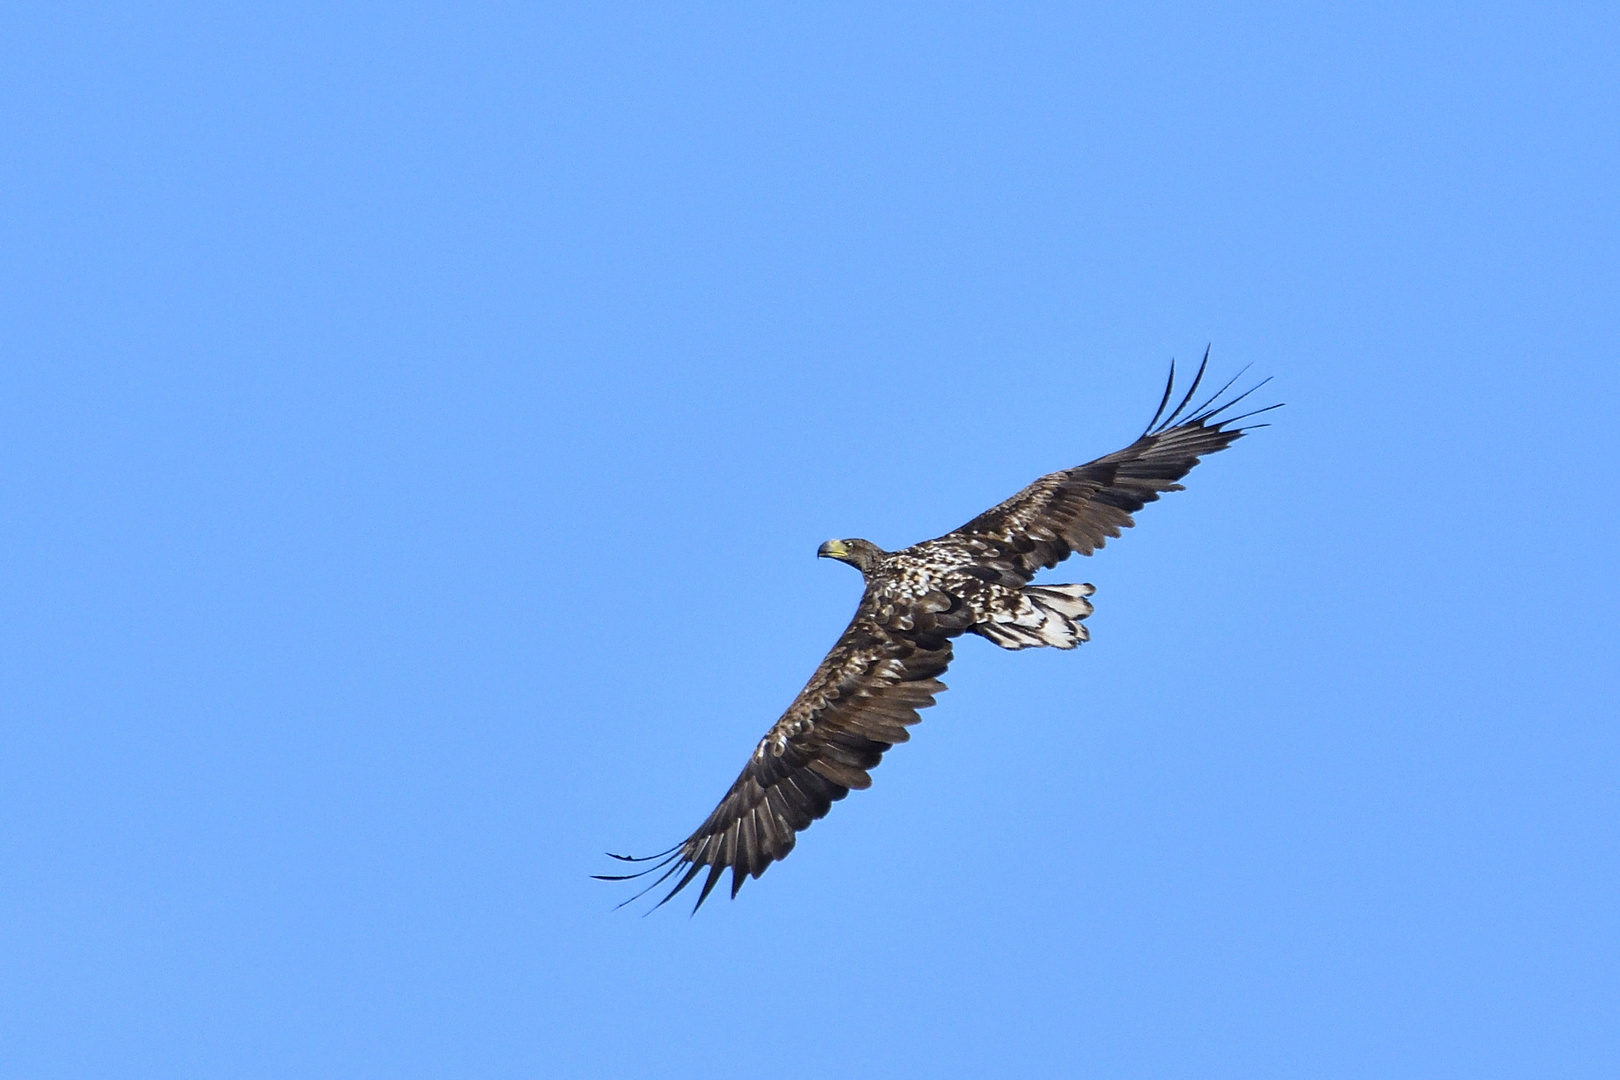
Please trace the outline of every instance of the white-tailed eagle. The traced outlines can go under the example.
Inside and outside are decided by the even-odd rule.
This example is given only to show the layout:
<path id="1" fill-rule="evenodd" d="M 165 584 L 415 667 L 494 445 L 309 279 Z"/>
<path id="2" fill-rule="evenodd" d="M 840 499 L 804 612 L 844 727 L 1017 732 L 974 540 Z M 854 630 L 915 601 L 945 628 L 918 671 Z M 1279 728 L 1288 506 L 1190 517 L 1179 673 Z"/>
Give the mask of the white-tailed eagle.
<path id="1" fill-rule="evenodd" d="M 1134 523 L 1132 514 L 1170 490 L 1206 455 L 1224 449 L 1250 429 L 1235 425 L 1267 409 L 1218 419 L 1257 388 L 1220 402 L 1235 379 L 1202 404 L 1189 409 L 1206 369 L 1208 355 L 1178 406 L 1166 412 L 1175 388 L 1174 364 L 1158 410 L 1140 438 L 1122 450 L 1077 467 L 1051 473 L 951 533 L 890 553 L 863 539 L 829 540 L 817 554 L 854 565 L 865 578 L 865 590 L 853 619 L 795 700 L 757 745 L 739 777 L 704 823 L 678 846 L 649 857 L 612 856 L 623 861 L 654 863 L 638 873 L 595 876 L 616 882 L 664 871 L 632 900 L 680 873 L 659 907 L 709 868 L 694 913 L 728 867 L 732 870 L 731 894 L 792 850 L 797 836 L 852 790 L 869 787 L 871 770 L 945 687 L 938 679 L 952 659 L 952 638 L 973 632 L 1006 649 L 1046 646 L 1069 649 L 1087 640 L 1092 584 L 1030 585 L 1033 576 L 1074 554 L 1089 555 Z"/>

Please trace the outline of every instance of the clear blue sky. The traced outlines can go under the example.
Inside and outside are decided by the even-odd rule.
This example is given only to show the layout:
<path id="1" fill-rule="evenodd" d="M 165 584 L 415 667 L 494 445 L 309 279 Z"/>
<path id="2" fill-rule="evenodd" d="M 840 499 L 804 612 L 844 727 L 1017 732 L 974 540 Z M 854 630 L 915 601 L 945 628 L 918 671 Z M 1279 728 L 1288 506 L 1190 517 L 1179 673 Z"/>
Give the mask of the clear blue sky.
<path id="1" fill-rule="evenodd" d="M 1620 20 L 1613 5 L 699 5 L 514 5 L 12 5 L 0 21 L 0 1057 L 15 1078 L 992 1077 L 1612 1077 L 1620 1074 L 1620 704 L 1616 701 L 1620 252 Z M 971 638 L 914 738 L 738 900 L 614 914 L 601 851 L 662 849 L 698 824 L 849 617 L 859 578 L 813 554 L 832 535 L 899 546 L 951 529 L 1038 475 L 1120 447 L 1152 413 L 1169 358 L 1195 359 L 1210 342 L 1218 371 L 1275 375 L 1276 424 L 1207 462 L 1121 540 L 1048 576 L 1098 585 L 1089 646 L 1012 654 Z"/>

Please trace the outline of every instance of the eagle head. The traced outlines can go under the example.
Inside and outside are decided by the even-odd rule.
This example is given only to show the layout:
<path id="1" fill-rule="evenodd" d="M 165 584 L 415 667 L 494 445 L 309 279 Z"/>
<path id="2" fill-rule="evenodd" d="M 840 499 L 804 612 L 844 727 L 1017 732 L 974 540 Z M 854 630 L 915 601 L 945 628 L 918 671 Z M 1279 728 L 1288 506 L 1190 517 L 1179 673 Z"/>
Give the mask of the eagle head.
<path id="1" fill-rule="evenodd" d="M 818 557 L 835 559 L 857 567 L 865 574 L 870 573 L 888 553 L 874 544 L 864 539 L 833 539 L 822 544 L 818 550 Z"/>

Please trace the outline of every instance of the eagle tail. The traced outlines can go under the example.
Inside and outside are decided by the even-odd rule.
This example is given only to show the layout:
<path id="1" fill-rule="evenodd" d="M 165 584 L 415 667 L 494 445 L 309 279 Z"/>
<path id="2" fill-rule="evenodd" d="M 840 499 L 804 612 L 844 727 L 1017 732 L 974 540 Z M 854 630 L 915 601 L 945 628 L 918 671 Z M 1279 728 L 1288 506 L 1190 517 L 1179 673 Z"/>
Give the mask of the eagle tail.
<path id="1" fill-rule="evenodd" d="M 1047 646 L 1070 650 L 1089 639 L 1089 633 L 1082 621 L 1095 610 L 1087 598 L 1094 593 L 1094 585 L 1079 584 L 1028 586 L 991 610 L 989 619 L 974 626 L 972 630 L 1003 648 L 1011 650 Z"/>

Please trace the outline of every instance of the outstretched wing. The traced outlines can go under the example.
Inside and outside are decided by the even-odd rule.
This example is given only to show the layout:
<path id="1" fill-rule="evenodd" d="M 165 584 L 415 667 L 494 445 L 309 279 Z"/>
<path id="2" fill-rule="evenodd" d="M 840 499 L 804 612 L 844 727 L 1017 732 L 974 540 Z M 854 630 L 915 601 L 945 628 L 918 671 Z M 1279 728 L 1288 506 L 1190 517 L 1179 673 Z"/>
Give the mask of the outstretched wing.
<path id="1" fill-rule="evenodd" d="M 677 873 L 682 874 L 658 907 L 686 887 L 704 867 L 710 868 L 694 910 L 702 905 L 727 867 L 731 867 L 733 898 L 749 875 L 756 878 L 795 847 L 796 834 L 821 817 L 851 790 L 870 786 L 869 771 L 892 745 L 909 739 L 907 728 L 946 686 L 937 679 L 951 660 L 951 642 L 933 623 L 928 597 L 919 609 L 900 612 L 890 603 L 879 603 L 869 591 L 852 621 L 796 699 L 760 742 L 738 778 L 710 816 L 691 836 L 671 850 L 643 859 L 615 856 L 624 861 L 653 861 L 653 867 L 636 874 L 596 875 L 605 880 L 624 880 L 663 871 L 637 898 Z"/>
<path id="2" fill-rule="evenodd" d="M 1201 405 L 1188 410 L 1204 375 L 1208 359 L 1207 351 L 1192 384 L 1175 409 L 1164 415 L 1175 388 L 1174 364 L 1159 409 L 1141 437 L 1126 448 L 1081 466 L 1045 475 L 1015 495 L 941 539 L 960 538 L 988 544 L 985 561 L 1029 581 L 1039 569 L 1052 567 L 1073 553 L 1089 555 L 1135 523 L 1131 515 L 1166 492 L 1182 490 L 1181 480 L 1204 455 L 1223 450 L 1249 429 L 1231 426 L 1275 406 L 1222 420 L 1217 418 L 1259 388 L 1265 381 L 1222 404 L 1217 404 L 1235 378 Z"/>

